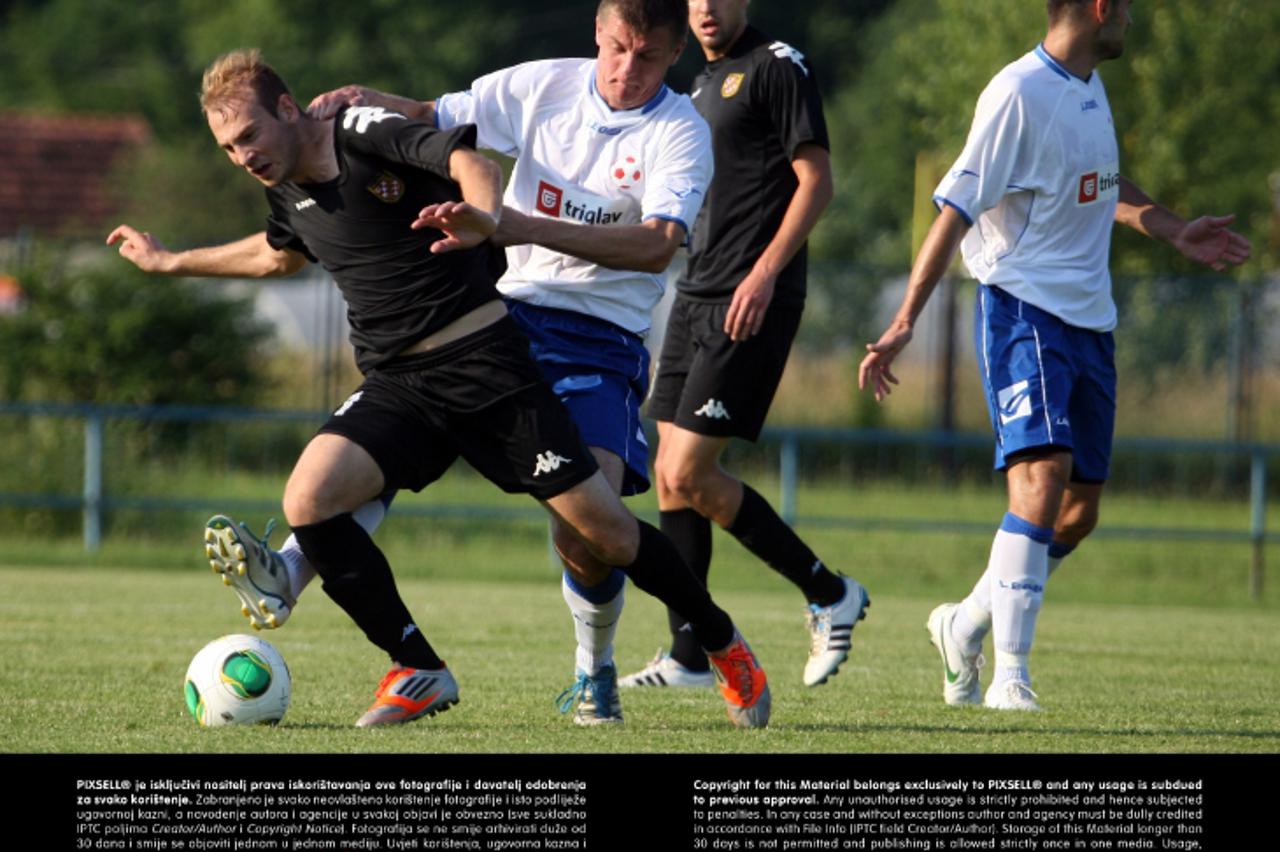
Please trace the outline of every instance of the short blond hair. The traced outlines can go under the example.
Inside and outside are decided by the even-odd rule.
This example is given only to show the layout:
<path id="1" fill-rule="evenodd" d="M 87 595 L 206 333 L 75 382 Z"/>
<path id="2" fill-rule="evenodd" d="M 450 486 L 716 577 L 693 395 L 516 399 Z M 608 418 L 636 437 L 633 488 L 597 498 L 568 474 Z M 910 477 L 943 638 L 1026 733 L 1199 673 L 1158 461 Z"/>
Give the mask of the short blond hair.
<path id="1" fill-rule="evenodd" d="M 204 71 L 200 100 L 202 110 L 207 114 L 212 110 L 222 110 L 237 102 L 243 101 L 246 88 L 252 91 L 257 100 L 273 117 L 277 117 L 277 105 L 281 95 L 291 94 L 283 79 L 268 65 L 262 60 L 260 51 L 256 48 L 233 51 L 219 57 Z"/>

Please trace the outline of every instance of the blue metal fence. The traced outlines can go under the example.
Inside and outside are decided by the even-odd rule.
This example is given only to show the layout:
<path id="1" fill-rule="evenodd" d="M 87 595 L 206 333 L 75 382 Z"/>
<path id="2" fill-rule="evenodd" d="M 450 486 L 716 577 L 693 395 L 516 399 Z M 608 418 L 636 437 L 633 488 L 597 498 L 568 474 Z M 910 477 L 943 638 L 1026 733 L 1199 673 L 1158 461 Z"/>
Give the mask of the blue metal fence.
<path id="1" fill-rule="evenodd" d="M 145 511 L 173 510 L 278 511 L 278 501 L 259 501 L 173 495 L 111 495 L 104 490 L 105 429 L 108 419 L 151 423 L 295 423 L 314 426 L 322 422 L 328 412 L 183 405 L 145 406 L 47 403 L 0 403 L 0 415 L 83 420 L 83 486 L 79 494 L 0 491 L 0 506 L 82 511 L 84 547 L 91 552 L 101 544 L 103 513 L 121 508 Z M 778 445 L 779 509 L 785 519 L 792 524 L 930 533 L 953 532 L 990 533 L 990 524 L 924 517 L 892 519 L 799 513 L 797 505 L 802 450 L 819 445 L 914 449 L 923 453 L 941 454 L 990 448 L 989 435 L 938 431 L 914 432 L 868 429 L 767 428 L 761 441 Z M 1115 451 L 1143 456 L 1218 457 L 1248 465 L 1249 518 L 1247 528 L 1103 527 L 1095 534 L 1108 537 L 1248 542 L 1252 552 L 1250 584 L 1255 597 L 1261 594 L 1266 544 L 1280 541 L 1280 536 L 1265 529 L 1269 460 L 1280 459 L 1280 444 L 1143 438 L 1116 440 Z M 522 510 L 498 506 L 403 506 L 402 513 L 440 517 L 538 518 L 537 509 Z"/>

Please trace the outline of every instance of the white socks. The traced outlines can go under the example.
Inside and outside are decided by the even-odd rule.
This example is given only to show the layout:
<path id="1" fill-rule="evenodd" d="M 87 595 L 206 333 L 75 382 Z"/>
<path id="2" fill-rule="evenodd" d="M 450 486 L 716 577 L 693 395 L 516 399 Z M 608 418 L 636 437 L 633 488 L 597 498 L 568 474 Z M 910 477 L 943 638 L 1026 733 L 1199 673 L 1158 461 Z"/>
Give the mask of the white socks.
<path id="1" fill-rule="evenodd" d="M 589 675 L 596 675 L 602 667 L 613 664 L 613 640 L 624 603 L 625 573 L 615 568 L 604 582 L 592 587 L 581 586 L 566 570 L 562 577 L 562 594 L 573 616 L 577 646 L 575 661 L 577 668 Z"/>
<path id="2" fill-rule="evenodd" d="M 1050 567 L 1049 553 L 1053 529 L 1036 526 L 1011 513 L 1006 513 L 994 540 L 987 569 L 961 607 L 953 623 L 953 637 L 969 653 L 977 653 L 988 630 L 994 631 L 996 665 L 995 684 L 1008 680 L 1030 681 L 1027 658 L 1032 646 L 1036 624 Z M 1054 568 L 1071 549 L 1060 546 L 1054 546 Z"/>

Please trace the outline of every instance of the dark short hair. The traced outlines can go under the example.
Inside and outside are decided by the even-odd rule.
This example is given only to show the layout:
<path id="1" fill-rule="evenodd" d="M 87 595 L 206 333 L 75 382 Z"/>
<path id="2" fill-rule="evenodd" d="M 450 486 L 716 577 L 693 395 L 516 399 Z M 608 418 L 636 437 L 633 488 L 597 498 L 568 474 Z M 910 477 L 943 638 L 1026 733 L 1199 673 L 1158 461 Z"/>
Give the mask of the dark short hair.
<path id="1" fill-rule="evenodd" d="M 688 25 L 688 0 L 600 0 L 596 15 L 603 17 L 607 14 L 617 15 L 626 26 L 637 33 L 646 33 L 659 28 L 666 29 L 677 43 L 683 42 L 686 37 Z"/>
<path id="2" fill-rule="evenodd" d="M 280 76 L 262 60 L 260 51 L 255 49 L 233 51 L 218 58 L 204 72 L 201 95 L 201 107 L 206 114 L 213 110 L 222 110 L 243 97 L 246 88 L 253 92 L 259 104 L 267 110 L 273 117 L 277 117 L 277 105 L 281 95 L 290 94 L 288 87 Z"/>
<path id="3" fill-rule="evenodd" d="M 1061 15 L 1067 12 L 1083 6 L 1093 0 L 1047 0 L 1046 6 L 1049 19 L 1052 23 L 1059 19 Z"/>

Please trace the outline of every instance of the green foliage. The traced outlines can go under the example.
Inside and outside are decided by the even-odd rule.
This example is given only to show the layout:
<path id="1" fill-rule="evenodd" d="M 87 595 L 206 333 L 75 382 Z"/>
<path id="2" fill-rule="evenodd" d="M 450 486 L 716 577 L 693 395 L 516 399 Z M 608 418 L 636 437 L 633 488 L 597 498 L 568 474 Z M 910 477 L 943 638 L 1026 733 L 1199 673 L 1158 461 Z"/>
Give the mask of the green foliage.
<path id="1" fill-rule="evenodd" d="M 1124 57 L 1100 66 L 1117 124 L 1123 171 L 1157 198 L 1185 216 L 1236 211 L 1240 230 L 1251 237 L 1266 268 L 1280 260 L 1280 245 L 1266 244 L 1273 204 L 1267 180 L 1280 166 L 1268 140 L 1280 124 L 1280 53 L 1273 48 L 1280 25 L 1280 5 L 1239 0 L 1214 4 L 1211 12 L 1195 0 L 1136 5 Z M 834 146 L 845 155 L 835 157 L 840 191 L 817 236 L 821 252 L 832 254 L 854 245 L 861 261 L 901 266 L 907 263 L 916 153 L 931 152 L 950 162 L 962 148 L 978 94 L 996 71 L 1034 46 L 1046 30 L 1042 3 L 974 3 L 969 0 L 899 0 L 864 35 L 866 63 L 855 85 L 840 89 L 829 110 Z M 1116 242 L 1116 267 L 1130 273 L 1186 272 L 1190 266 L 1170 250 L 1121 231 Z"/>
<path id="2" fill-rule="evenodd" d="M 262 382 L 254 364 L 269 337 L 268 329 L 253 318 L 251 300 L 215 292 L 218 284 L 197 284 L 149 276 L 124 264 L 55 273 L 47 269 L 21 277 L 26 296 L 24 309 L 0 319 L 0 360 L 7 398 L 141 404 L 184 403 L 248 403 L 254 400 Z"/>

